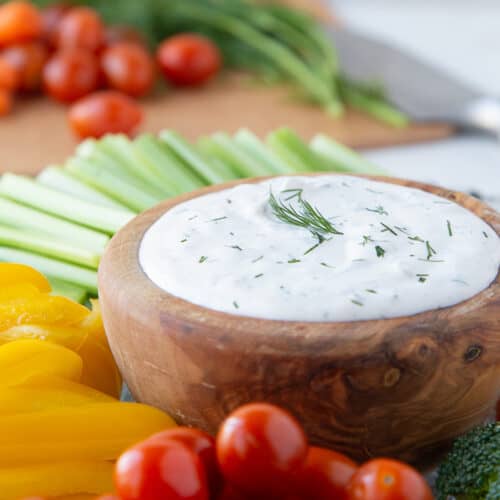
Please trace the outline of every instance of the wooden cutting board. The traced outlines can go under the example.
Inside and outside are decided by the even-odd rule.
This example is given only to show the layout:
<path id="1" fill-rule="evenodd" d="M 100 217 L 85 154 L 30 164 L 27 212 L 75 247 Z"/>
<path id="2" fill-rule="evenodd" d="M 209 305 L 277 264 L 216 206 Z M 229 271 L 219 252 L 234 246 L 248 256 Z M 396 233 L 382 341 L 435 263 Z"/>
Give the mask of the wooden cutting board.
<path id="1" fill-rule="evenodd" d="M 156 132 L 164 128 L 173 128 L 192 139 L 219 130 L 232 132 L 241 127 L 247 127 L 263 137 L 270 131 L 280 126 L 290 126 L 306 139 L 321 131 L 353 147 L 372 147 L 438 139 L 449 135 L 452 131 L 447 125 L 415 125 L 399 130 L 384 125 L 360 113 L 349 110 L 342 119 L 334 119 L 326 115 L 322 110 L 292 99 L 290 89 L 283 87 L 266 87 L 258 85 L 245 75 L 224 74 L 216 81 L 201 89 L 162 91 L 144 101 L 145 121 L 140 131 Z M 0 172 L 12 171 L 20 173 L 33 174 L 49 164 L 60 164 L 72 153 L 77 142 L 72 136 L 66 121 L 66 108 L 42 97 L 34 97 L 17 103 L 15 110 L 11 115 L 0 120 Z M 305 7 L 325 20 L 329 15 L 319 3 L 308 0 L 287 0 L 295 5 Z"/>

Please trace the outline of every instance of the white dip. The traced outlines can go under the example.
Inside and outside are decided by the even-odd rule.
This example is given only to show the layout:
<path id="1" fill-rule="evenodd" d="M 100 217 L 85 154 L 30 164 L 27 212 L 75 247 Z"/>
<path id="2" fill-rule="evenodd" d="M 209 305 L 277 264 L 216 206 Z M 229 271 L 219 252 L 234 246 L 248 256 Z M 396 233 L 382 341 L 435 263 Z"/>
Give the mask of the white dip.
<path id="1" fill-rule="evenodd" d="M 326 175 L 315 177 L 282 177 L 256 184 L 247 184 L 200 197 L 178 205 L 164 214 L 146 233 L 140 247 L 140 264 L 149 278 L 165 291 L 198 305 L 232 314 L 270 319 L 309 321 L 343 321 L 377 319 L 408 315 L 456 304 L 473 296 L 489 286 L 498 273 L 500 262 L 500 239 L 492 228 L 471 212 L 452 202 L 419 190 L 347 176 Z M 271 192 L 289 220 L 285 222 L 276 216 L 269 202 Z M 294 209 L 304 227 L 290 224 L 290 208 Z M 315 207 L 317 218 L 309 210 Z"/>

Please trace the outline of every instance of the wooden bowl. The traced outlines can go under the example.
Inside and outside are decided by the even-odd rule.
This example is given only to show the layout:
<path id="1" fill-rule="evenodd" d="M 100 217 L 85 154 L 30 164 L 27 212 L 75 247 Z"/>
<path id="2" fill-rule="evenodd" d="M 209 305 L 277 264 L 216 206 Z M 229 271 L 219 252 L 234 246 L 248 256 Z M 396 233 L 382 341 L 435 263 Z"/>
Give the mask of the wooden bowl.
<path id="1" fill-rule="evenodd" d="M 125 380 L 136 399 L 166 410 L 181 424 L 200 427 L 213 434 L 227 414 L 241 404 L 253 401 L 268 401 L 289 409 L 304 425 L 312 443 L 333 448 L 361 461 L 374 456 L 391 456 L 422 466 L 435 460 L 453 439 L 489 416 L 500 394 L 500 275 L 488 288 L 472 298 L 455 306 L 433 310 L 411 316 L 380 320 L 349 322 L 295 322 L 250 318 L 214 311 L 180 299 L 158 288 L 143 272 L 138 261 L 138 250 L 145 231 L 161 216 L 178 203 L 237 184 L 232 183 L 207 188 L 167 201 L 137 217 L 113 238 L 102 261 L 99 272 L 99 288 L 106 330 L 112 350 Z M 419 188 L 456 202 L 473 212 L 500 232 L 500 214 L 470 196 L 410 181 L 377 177 L 379 181 Z M 196 276 L 193 272 L 192 281 L 196 287 Z"/>

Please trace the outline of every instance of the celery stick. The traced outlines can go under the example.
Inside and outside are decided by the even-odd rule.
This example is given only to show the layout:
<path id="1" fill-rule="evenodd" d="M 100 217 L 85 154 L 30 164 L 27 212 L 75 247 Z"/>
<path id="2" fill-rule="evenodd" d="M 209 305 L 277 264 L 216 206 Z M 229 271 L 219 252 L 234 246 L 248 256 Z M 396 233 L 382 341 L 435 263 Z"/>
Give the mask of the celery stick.
<path id="1" fill-rule="evenodd" d="M 276 174 L 285 174 L 295 172 L 288 164 L 284 162 L 272 151 L 252 132 L 246 129 L 240 129 L 234 136 L 233 140 L 250 155 L 263 164 L 272 172 Z"/>
<path id="2" fill-rule="evenodd" d="M 155 166 L 144 160 L 134 147 L 133 142 L 126 136 L 122 134 L 109 134 L 100 140 L 100 144 L 104 151 L 112 156 L 131 172 L 142 179 L 150 185 L 154 187 L 160 196 L 164 199 L 173 196 L 174 192 L 172 188 L 169 188 L 170 183 L 167 185 L 159 179 L 155 172 Z"/>
<path id="3" fill-rule="evenodd" d="M 124 163 L 117 159 L 112 155 L 108 154 L 106 150 L 102 147 L 100 141 L 93 139 L 87 139 L 80 144 L 76 150 L 76 157 L 90 162 L 101 170 L 109 171 L 114 176 L 159 200 L 163 199 L 163 193 L 158 189 L 157 185 L 153 185 L 142 178 L 133 171 L 128 168 L 128 163 Z"/>
<path id="4" fill-rule="evenodd" d="M 38 270 L 46 276 L 56 278 L 65 281 L 83 288 L 93 295 L 97 295 L 97 272 L 92 270 L 39 255 L 24 251 L 5 247 L 0 247 L 0 261 L 12 262 L 24 264 L 32 267 Z"/>
<path id="5" fill-rule="evenodd" d="M 52 288 L 52 295 L 64 296 L 72 300 L 81 304 L 84 304 L 87 299 L 88 293 L 84 288 L 75 285 L 52 277 L 48 278 Z"/>
<path id="6" fill-rule="evenodd" d="M 110 239 L 107 235 L 39 211 L 30 207 L 25 206 L 10 200 L 0 197 L 0 223 L 9 226 L 23 228 L 55 237 L 61 240 L 67 240 L 88 250 L 96 252 L 102 252 Z"/>
<path id="7" fill-rule="evenodd" d="M 173 154 L 166 144 L 150 134 L 143 134 L 134 140 L 134 145 L 142 156 L 150 162 L 163 170 L 168 176 L 175 187 L 178 194 L 191 191 L 197 189 L 207 184 L 187 165 Z"/>
<path id="8" fill-rule="evenodd" d="M 120 177 L 89 160 L 77 157 L 72 157 L 65 166 L 73 175 L 102 192 L 124 204 L 131 210 L 137 213 L 156 205 L 161 199 L 143 191 L 135 185 L 131 184 Z"/>
<path id="9" fill-rule="evenodd" d="M 232 139 L 228 134 L 219 132 L 214 134 L 208 138 L 201 139 L 203 142 L 212 153 L 227 163 L 242 177 L 256 177 L 270 175 L 271 171 L 253 157 L 233 143 Z"/>
<path id="10" fill-rule="evenodd" d="M 376 175 L 384 175 L 386 172 L 368 161 L 365 158 L 349 148 L 337 142 L 331 138 L 322 134 L 317 134 L 312 140 L 310 144 L 311 149 L 335 165 L 341 165 L 349 171 L 355 173 L 360 173 Z"/>
<path id="11" fill-rule="evenodd" d="M 298 172 L 323 171 L 347 171 L 348 169 L 339 164 L 335 164 L 314 152 L 305 142 L 292 131 L 287 128 L 282 128 L 270 133 L 267 138 L 267 142 L 270 148 L 292 167 Z"/>
<path id="12" fill-rule="evenodd" d="M 0 180 L 0 193 L 6 197 L 71 221 L 111 234 L 116 232 L 134 217 L 133 213 L 102 207 L 98 207 L 86 201 L 76 199 L 72 196 L 60 192 L 39 184 L 29 178 L 12 174 L 4 174 Z"/>
<path id="13" fill-rule="evenodd" d="M 52 237 L 38 234 L 34 232 L 0 225 L 0 245 L 17 248 L 21 250 L 31 251 L 61 260 L 67 261 L 95 269 L 97 269 L 100 259 L 100 254 L 57 240 Z"/>
<path id="14" fill-rule="evenodd" d="M 225 165 L 218 162 L 212 162 L 205 158 L 205 154 L 194 147 L 179 134 L 171 130 L 165 130 L 159 133 L 160 140 L 162 140 L 202 178 L 209 184 L 215 184 L 238 178 L 238 175 Z"/>
<path id="15" fill-rule="evenodd" d="M 43 185 L 74 196 L 80 199 L 110 208 L 128 210 L 125 206 L 115 201 L 108 197 L 74 177 L 69 171 L 65 170 L 61 167 L 53 166 L 48 166 L 37 177 L 37 181 Z"/>

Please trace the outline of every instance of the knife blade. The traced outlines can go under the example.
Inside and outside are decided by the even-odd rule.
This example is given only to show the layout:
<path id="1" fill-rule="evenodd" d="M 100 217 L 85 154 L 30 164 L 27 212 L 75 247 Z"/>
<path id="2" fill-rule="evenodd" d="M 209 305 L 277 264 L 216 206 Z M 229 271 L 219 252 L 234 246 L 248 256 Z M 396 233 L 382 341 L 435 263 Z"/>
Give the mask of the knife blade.
<path id="1" fill-rule="evenodd" d="M 327 28 L 338 53 L 341 73 L 353 80 L 363 82 L 376 82 L 381 84 L 388 100 L 416 121 L 435 121 L 446 122 L 462 127 L 497 135 L 500 134 L 500 99 L 486 95 L 474 88 L 456 79 L 445 71 L 426 62 L 414 55 L 403 51 L 385 42 L 349 29 Z"/>

